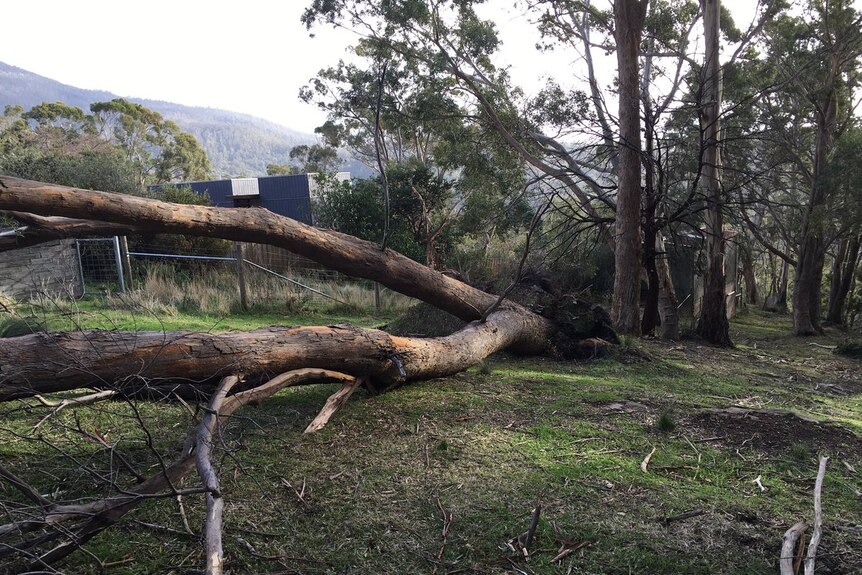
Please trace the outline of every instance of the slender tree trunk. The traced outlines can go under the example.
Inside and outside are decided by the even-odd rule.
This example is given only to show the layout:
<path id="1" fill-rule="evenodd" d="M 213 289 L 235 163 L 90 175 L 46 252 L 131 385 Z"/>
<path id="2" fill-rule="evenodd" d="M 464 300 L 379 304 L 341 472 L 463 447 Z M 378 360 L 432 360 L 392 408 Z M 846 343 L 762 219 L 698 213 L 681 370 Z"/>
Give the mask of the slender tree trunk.
<path id="1" fill-rule="evenodd" d="M 643 73 L 641 80 L 641 100 L 643 108 L 644 150 L 642 158 L 644 177 L 643 200 L 643 265 L 647 280 L 647 291 L 641 324 L 641 332 L 645 335 L 653 335 L 660 319 L 659 304 L 661 285 L 656 259 L 656 246 L 658 234 L 657 217 L 660 190 L 656 187 L 654 129 L 655 123 L 649 89 L 651 80 L 652 56 L 648 55 L 644 57 Z M 654 43 L 651 38 L 648 43 L 648 51 L 652 52 Z"/>
<path id="2" fill-rule="evenodd" d="M 855 236 L 849 239 L 842 241 L 833 263 L 829 303 L 826 321 L 838 325 L 844 325 L 846 304 L 854 279 L 855 269 L 859 258 L 860 246 L 862 242 L 862 236 Z"/>
<path id="3" fill-rule="evenodd" d="M 787 307 L 787 298 L 789 282 L 790 268 L 789 262 L 782 260 L 781 272 L 777 292 L 777 305 L 781 310 L 786 311 Z"/>
<path id="4" fill-rule="evenodd" d="M 643 259 L 643 264 L 646 274 L 648 286 L 641 325 L 641 332 L 645 335 L 653 335 L 660 319 L 659 306 L 661 283 L 657 263 L 656 247 L 657 235 L 653 226 L 645 226 L 644 232 Z"/>
<path id="5" fill-rule="evenodd" d="M 746 298 L 748 303 L 756 306 L 759 300 L 759 296 L 754 266 L 753 254 L 749 246 L 741 245 L 739 247 L 742 263 L 743 278 L 745 282 L 746 294 Z"/>
<path id="6" fill-rule="evenodd" d="M 711 343 L 727 346 L 731 345 L 725 295 L 724 244 L 721 186 L 721 126 L 720 109 L 722 97 L 722 83 L 719 56 L 719 29 L 720 7 L 719 0 L 701 0 L 704 23 L 706 60 L 704 70 L 703 92 L 701 106 L 701 125 L 704 141 L 702 170 L 707 189 L 707 227 L 706 250 L 707 264 L 704 277 L 704 292 L 697 329 L 698 334 Z"/>
<path id="7" fill-rule="evenodd" d="M 656 239 L 657 267 L 660 282 L 659 303 L 662 330 L 661 337 L 667 340 L 676 340 L 679 336 L 679 318 L 678 311 L 679 303 L 675 291 L 664 242 L 662 235 L 658 234 Z"/>
<path id="8" fill-rule="evenodd" d="M 619 128 L 620 132 L 615 237 L 615 275 L 611 314 L 615 328 L 623 334 L 640 334 L 639 310 L 641 257 L 641 165 L 639 61 L 639 51 L 648 0 L 614 0 L 614 15 L 619 81 Z"/>

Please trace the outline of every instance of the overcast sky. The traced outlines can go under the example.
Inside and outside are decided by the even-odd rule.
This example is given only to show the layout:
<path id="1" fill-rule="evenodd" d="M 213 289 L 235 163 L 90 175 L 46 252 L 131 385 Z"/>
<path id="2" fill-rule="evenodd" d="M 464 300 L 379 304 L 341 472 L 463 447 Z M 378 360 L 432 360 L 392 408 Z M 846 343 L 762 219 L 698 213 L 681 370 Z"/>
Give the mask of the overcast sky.
<path id="1" fill-rule="evenodd" d="M 307 2 L 303 0 L 249 0 L 228 3 L 194 0 L 151 0 L 135 3 L 100 0 L 21 0 L 4 3 L 0 61 L 81 88 L 106 90 L 124 96 L 164 100 L 187 105 L 219 108 L 252 114 L 309 133 L 325 119 L 316 108 L 298 101 L 298 91 L 322 67 L 336 63 L 356 37 L 349 32 L 318 28 L 313 39 L 298 20 Z M 512 0 L 499 0 L 493 9 L 504 43 L 504 60 L 512 66 L 513 79 L 528 89 L 537 86 L 540 77 L 567 67 L 563 56 L 538 55 L 534 48 L 537 37 L 534 29 L 524 25 L 519 11 L 511 9 Z M 742 17 L 750 17 L 754 0 L 729 0 L 724 3 Z"/>

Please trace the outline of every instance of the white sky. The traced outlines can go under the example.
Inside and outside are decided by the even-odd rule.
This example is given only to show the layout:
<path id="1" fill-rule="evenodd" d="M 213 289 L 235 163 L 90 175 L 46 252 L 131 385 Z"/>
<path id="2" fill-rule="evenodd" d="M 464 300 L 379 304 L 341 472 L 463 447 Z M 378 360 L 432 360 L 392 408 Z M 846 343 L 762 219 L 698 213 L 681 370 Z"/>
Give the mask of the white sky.
<path id="1" fill-rule="evenodd" d="M 134 3 L 102 0 L 19 0 L 4 3 L 0 61 L 81 88 L 106 90 L 122 96 L 164 100 L 187 105 L 220 108 L 254 115 L 309 133 L 325 119 L 316 107 L 299 102 L 298 91 L 320 68 L 336 63 L 356 37 L 349 33 L 318 26 L 312 39 L 298 20 L 307 2 L 303 0 L 220 2 L 193 0 L 152 0 Z M 532 27 L 521 25 L 520 14 L 510 8 L 512 0 L 499 0 L 497 21 L 504 43 L 504 57 L 512 66 L 513 80 L 529 90 L 541 76 L 564 70 L 567 63 L 563 55 L 541 55 L 533 49 L 538 36 Z M 738 26 L 743 29 L 755 2 L 748 0 L 726 0 L 726 4 L 738 15 Z"/>

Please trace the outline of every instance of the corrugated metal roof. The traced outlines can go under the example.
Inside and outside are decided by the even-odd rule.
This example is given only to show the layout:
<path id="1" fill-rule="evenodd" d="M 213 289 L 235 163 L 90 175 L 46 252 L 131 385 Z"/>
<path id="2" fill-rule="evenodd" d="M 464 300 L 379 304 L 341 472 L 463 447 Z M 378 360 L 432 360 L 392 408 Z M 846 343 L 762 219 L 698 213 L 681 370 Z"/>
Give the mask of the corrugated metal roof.
<path id="1" fill-rule="evenodd" d="M 258 178 L 231 178 L 232 194 L 234 197 L 241 196 L 255 196 L 259 195 Z"/>

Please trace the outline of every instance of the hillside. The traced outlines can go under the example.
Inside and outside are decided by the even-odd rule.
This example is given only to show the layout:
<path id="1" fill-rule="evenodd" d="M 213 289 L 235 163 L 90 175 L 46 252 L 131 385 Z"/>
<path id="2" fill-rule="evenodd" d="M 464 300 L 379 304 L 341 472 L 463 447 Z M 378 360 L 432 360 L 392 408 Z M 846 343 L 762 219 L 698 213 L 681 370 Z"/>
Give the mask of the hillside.
<path id="1" fill-rule="evenodd" d="M 126 98 L 158 112 L 195 136 L 204 148 L 212 164 L 216 176 L 265 175 L 265 166 L 270 163 L 287 163 L 290 149 L 296 145 L 313 143 L 317 140 L 313 134 L 301 132 L 254 116 L 218 109 L 188 106 L 167 102 L 130 97 Z M 17 103 L 26 109 L 46 101 L 61 101 L 88 110 L 91 102 L 111 100 L 120 96 L 106 91 L 76 88 L 14 66 L 0 62 L 0 108 Z M 358 175 L 367 175 L 368 171 L 352 159 L 346 159 L 342 169 Z"/>

